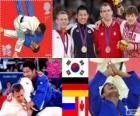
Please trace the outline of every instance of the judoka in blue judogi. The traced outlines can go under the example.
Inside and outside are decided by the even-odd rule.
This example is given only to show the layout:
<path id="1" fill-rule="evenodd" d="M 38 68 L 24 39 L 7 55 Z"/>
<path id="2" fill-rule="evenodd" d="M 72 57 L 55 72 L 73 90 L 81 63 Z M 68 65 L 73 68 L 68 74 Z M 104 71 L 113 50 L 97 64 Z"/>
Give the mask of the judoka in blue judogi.
<path id="1" fill-rule="evenodd" d="M 114 66 L 111 65 L 103 74 L 102 72 L 98 71 L 93 79 L 89 81 L 89 110 L 92 116 L 130 116 L 134 116 L 136 110 L 139 104 L 140 96 L 140 78 L 138 78 L 137 74 L 133 71 L 126 73 L 120 71 L 115 69 Z M 118 90 L 114 84 L 110 83 L 106 83 L 103 87 L 101 91 L 101 95 L 100 92 L 99 87 L 103 85 L 105 82 L 108 76 L 113 75 L 115 75 L 113 74 L 121 76 L 125 83 L 129 89 L 129 92 L 127 98 L 123 98 L 122 100 L 119 100 L 119 94 Z M 115 71 L 112 71 L 113 70 Z"/>
<path id="2" fill-rule="evenodd" d="M 26 78 L 30 79 L 33 86 L 34 90 L 29 92 L 29 88 L 33 87 L 29 85 L 26 85 L 30 82 L 26 81 L 22 84 L 25 89 L 25 94 L 26 92 L 31 93 L 26 95 L 29 95 L 25 99 L 29 97 L 30 96 L 31 99 L 28 99 L 27 102 L 27 107 L 31 108 L 35 111 L 38 111 L 33 113 L 35 113 L 34 115 L 45 110 L 45 109 L 49 107 L 50 108 L 54 108 L 54 106 L 56 110 L 59 110 L 58 114 L 63 112 L 59 111 L 61 110 L 62 100 L 62 93 L 58 90 L 54 88 L 53 87 L 49 81 L 48 77 L 45 74 L 37 72 L 36 70 L 36 66 L 35 65 L 32 61 L 28 60 L 23 63 L 23 74 L 24 78 L 23 79 Z M 21 81 L 22 82 L 22 78 Z M 31 88 L 30 90 L 32 90 Z"/>
<path id="3" fill-rule="evenodd" d="M 62 93 L 59 91 L 53 88 L 51 84 L 50 84 L 48 79 L 46 75 L 42 74 L 43 75 L 38 75 L 36 72 L 35 83 L 36 83 L 35 88 L 35 93 L 32 94 L 31 98 L 33 102 L 34 102 L 37 109 L 40 110 L 43 108 L 51 106 L 56 106 L 61 107 L 62 101 Z"/>

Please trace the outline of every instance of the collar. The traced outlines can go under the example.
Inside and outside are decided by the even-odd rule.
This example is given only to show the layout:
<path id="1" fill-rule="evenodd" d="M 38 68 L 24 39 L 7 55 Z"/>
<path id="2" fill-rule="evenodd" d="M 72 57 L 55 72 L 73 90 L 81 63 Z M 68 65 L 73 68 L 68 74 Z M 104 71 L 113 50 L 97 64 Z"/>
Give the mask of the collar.
<path id="1" fill-rule="evenodd" d="M 56 30 L 59 34 L 61 37 L 61 38 L 65 37 L 65 36 L 67 33 L 67 31 L 57 30 Z"/>
<path id="2" fill-rule="evenodd" d="M 125 24 L 125 27 L 132 28 L 136 26 L 138 22 L 136 21 L 133 25 L 129 25 L 127 21 Z"/>
<path id="3" fill-rule="evenodd" d="M 112 19 L 112 22 L 110 26 L 107 26 L 101 19 L 101 23 L 103 27 L 104 26 L 108 28 L 115 25 L 116 23 L 115 19 Z"/>
<path id="4" fill-rule="evenodd" d="M 84 28 L 85 29 L 87 25 L 88 24 L 84 24 L 84 25 L 79 23 L 77 24 L 81 27 L 79 28 Z"/>

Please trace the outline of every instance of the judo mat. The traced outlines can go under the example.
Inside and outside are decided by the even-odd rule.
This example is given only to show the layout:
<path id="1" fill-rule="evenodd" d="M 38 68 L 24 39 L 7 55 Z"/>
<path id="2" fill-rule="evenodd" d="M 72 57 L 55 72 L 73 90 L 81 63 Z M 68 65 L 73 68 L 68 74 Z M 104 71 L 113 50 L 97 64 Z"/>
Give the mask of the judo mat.
<path id="1" fill-rule="evenodd" d="M 32 0 L 33 7 L 35 16 L 41 21 L 39 22 L 41 22 L 45 23 L 46 27 L 46 31 L 43 37 L 43 38 L 39 44 L 40 46 L 40 51 L 37 53 L 33 53 L 33 51 L 29 48 L 25 46 L 23 46 L 23 47 L 20 53 L 19 52 L 19 57 L 50 57 L 52 56 L 51 52 L 52 53 L 52 33 L 52 0 Z M 14 27 L 14 20 L 18 15 L 18 13 L 16 7 L 16 0 L 1 0 L 0 3 L 0 27 L 2 27 L 5 29 L 15 30 Z M 5 37 L 3 33 L 1 33 L 0 36 L 0 56 L 3 57 L 12 57 L 14 52 L 15 44 L 17 40 L 16 38 Z M 27 15 L 26 5 L 25 0 L 23 0 L 23 7 L 26 14 Z M 49 6 L 47 10 L 48 11 L 46 16 L 46 9 L 45 7 L 46 3 L 48 7 Z"/>

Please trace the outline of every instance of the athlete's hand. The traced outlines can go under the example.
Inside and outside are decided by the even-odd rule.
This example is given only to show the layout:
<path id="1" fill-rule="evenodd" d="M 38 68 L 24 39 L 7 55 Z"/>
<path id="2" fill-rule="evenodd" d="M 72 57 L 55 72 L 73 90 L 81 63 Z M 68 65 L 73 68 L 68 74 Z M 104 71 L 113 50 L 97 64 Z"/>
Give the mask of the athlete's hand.
<path id="1" fill-rule="evenodd" d="M 25 108 L 26 106 L 27 110 L 31 110 L 34 105 L 34 102 L 33 101 L 29 101 L 31 102 L 26 103 Z"/>
<path id="2" fill-rule="evenodd" d="M 107 77 L 111 76 L 115 76 L 116 75 L 112 69 L 111 66 L 111 64 L 108 64 L 107 68 L 104 73 L 106 76 Z"/>
<path id="3" fill-rule="evenodd" d="M 129 77 L 130 75 L 126 72 L 122 72 L 121 70 L 117 69 L 115 65 L 111 63 L 109 65 L 108 63 L 107 70 L 103 73 L 108 77 L 109 76 L 113 76 L 113 77 L 117 75 L 121 77 Z"/>
<path id="4" fill-rule="evenodd" d="M 36 33 L 33 31 L 31 31 L 31 35 L 34 35 Z"/>
<path id="5" fill-rule="evenodd" d="M 128 43 L 127 39 L 123 39 L 119 41 L 118 40 L 117 47 L 122 51 L 123 51 L 127 49 Z"/>
<path id="6" fill-rule="evenodd" d="M 95 25 L 95 29 L 98 30 L 101 23 L 101 20 L 100 20 L 96 22 Z"/>
<path id="7" fill-rule="evenodd" d="M 130 42 L 129 41 L 127 48 L 128 52 L 130 50 L 134 50 L 134 44 Z"/>
<path id="8" fill-rule="evenodd" d="M 109 67 L 112 69 L 114 76 L 117 75 L 121 77 L 129 77 L 130 75 L 126 72 L 124 72 L 116 68 L 117 67 L 113 64 L 109 64 Z M 112 74 L 112 76 L 113 76 L 113 75 Z"/>
<path id="9" fill-rule="evenodd" d="M 135 112 L 135 116 L 140 116 L 140 105 L 137 109 L 136 114 Z"/>

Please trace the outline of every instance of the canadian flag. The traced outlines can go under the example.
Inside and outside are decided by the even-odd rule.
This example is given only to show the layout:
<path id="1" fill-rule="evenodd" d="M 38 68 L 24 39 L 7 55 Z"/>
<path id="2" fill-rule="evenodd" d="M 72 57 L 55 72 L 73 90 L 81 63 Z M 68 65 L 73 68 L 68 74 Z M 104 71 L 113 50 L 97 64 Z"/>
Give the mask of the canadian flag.
<path id="1" fill-rule="evenodd" d="M 85 104 L 85 97 L 79 97 L 78 100 L 78 113 L 79 115 L 77 116 L 86 116 L 86 111 L 85 108 L 86 110 L 85 106 L 86 108 Z"/>

